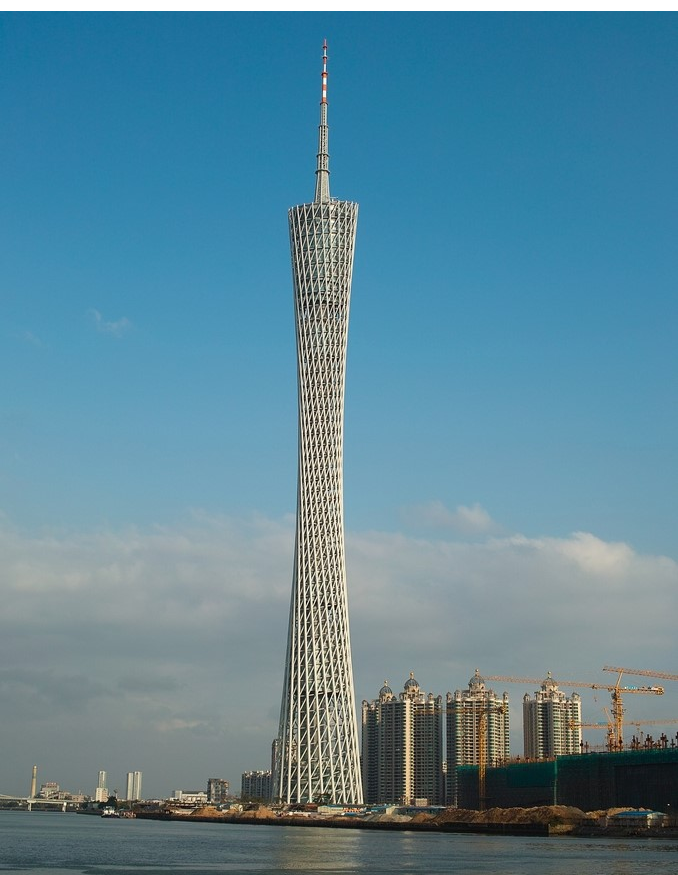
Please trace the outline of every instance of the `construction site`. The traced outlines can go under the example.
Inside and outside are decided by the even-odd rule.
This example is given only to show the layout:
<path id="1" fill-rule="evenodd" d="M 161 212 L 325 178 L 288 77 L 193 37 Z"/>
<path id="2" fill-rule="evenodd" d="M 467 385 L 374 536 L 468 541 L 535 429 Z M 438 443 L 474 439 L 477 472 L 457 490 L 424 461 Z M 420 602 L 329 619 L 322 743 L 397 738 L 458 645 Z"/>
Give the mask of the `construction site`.
<path id="1" fill-rule="evenodd" d="M 663 730 L 657 739 L 640 728 L 644 726 L 678 724 L 678 719 L 646 720 L 625 720 L 624 696 L 631 694 L 664 695 L 664 687 L 653 683 L 648 686 L 621 685 L 623 674 L 674 681 L 678 681 L 678 674 L 605 666 L 603 670 L 618 673 L 615 684 L 603 684 L 578 681 L 558 681 L 559 685 L 605 690 L 611 694 L 611 707 L 605 710 L 607 721 L 603 723 L 572 722 L 570 730 L 597 729 L 605 731 L 605 743 L 599 751 L 583 741 L 579 752 L 533 760 L 519 760 L 493 764 L 485 752 L 488 742 L 484 735 L 484 722 L 479 722 L 481 754 L 478 765 L 459 765 L 456 769 L 457 804 L 459 808 L 480 810 L 503 808 L 549 806 L 571 806 L 587 811 L 620 808 L 654 809 L 674 816 L 678 808 L 678 732 L 670 738 Z M 485 679 L 519 683 L 536 683 L 535 679 L 494 675 Z M 632 728 L 635 733 L 626 741 L 624 733 Z"/>
<path id="2" fill-rule="evenodd" d="M 519 762 L 487 769 L 483 791 L 478 777 L 479 766 L 462 766 L 458 768 L 459 807 L 467 809 L 531 807 L 560 805 L 571 806 L 587 811 L 621 808 L 651 809 L 668 813 L 678 810 L 678 748 L 673 739 L 672 745 L 660 749 L 618 751 L 562 756 L 547 761 Z"/>

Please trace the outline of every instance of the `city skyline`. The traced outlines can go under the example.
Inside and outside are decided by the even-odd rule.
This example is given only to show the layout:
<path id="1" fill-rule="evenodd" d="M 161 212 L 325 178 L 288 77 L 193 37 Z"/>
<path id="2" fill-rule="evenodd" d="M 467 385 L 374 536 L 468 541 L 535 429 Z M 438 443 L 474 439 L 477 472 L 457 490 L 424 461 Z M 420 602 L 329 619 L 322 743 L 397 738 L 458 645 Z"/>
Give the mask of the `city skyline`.
<path id="1" fill-rule="evenodd" d="M 477 666 L 484 673 L 603 681 L 605 663 L 675 672 L 678 658 L 673 621 L 678 607 L 676 348 L 676 187 L 677 17 L 659 14 L 317 14 L 135 15 L 3 14 L 2 149 L 0 495 L 0 646 L 4 760 L 0 791 L 25 795 L 31 767 L 65 787 L 89 789 L 102 762 L 113 776 L 138 763 L 151 798 L 219 774 L 235 783 L 243 771 L 267 768 L 278 723 L 295 524 L 296 383 L 285 210 L 307 191 L 316 117 L 317 47 L 325 36 L 332 49 L 333 163 L 341 169 L 341 194 L 361 202 L 347 369 L 344 505 L 356 700 L 372 697 L 384 679 L 416 675 L 442 695 L 462 686 Z M 628 697 L 629 718 L 677 718 L 674 684 L 663 697 Z M 512 750 L 522 749 L 520 691 L 510 689 Z M 608 696 L 581 692 L 584 719 L 603 720 Z"/>

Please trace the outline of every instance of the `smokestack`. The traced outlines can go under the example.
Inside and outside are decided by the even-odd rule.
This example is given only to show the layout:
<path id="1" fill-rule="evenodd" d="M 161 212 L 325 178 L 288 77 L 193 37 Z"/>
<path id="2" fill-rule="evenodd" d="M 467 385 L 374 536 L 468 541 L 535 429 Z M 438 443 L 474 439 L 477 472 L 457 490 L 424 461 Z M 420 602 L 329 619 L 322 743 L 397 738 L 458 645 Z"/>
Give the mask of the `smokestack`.
<path id="1" fill-rule="evenodd" d="M 37 765 L 33 765 L 32 770 L 31 786 L 30 797 L 32 799 L 36 798 L 37 784 Z"/>

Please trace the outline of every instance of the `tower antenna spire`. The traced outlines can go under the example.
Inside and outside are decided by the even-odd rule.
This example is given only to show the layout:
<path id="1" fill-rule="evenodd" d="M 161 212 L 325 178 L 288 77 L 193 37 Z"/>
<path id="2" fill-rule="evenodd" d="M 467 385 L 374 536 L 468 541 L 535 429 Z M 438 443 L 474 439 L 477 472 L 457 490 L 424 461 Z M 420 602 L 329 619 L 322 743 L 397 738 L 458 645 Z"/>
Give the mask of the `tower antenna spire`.
<path id="1" fill-rule="evenodd" d="M 320 107 L 320 119 L 316 176 L 315 203 L 324 203 L 330 201 L 329 178 L 329 156 L 328 151 L 327 98 L 327 40 L 325 39 L 323 45 L 323 54 L 322 85 Z"/>

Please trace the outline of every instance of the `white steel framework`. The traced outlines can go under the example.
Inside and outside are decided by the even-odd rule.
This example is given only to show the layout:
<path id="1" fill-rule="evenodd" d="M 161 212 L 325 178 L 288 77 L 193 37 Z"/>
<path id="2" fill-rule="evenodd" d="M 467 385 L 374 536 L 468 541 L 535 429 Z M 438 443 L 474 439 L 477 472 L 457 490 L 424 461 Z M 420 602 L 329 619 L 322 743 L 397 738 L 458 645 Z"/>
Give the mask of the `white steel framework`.
<path id="1" fill-rule="evenodd" d="M 290 208 L 289 219 L 296 325 L 299 430 L 297 520 L 292 592 L 279 736 L 275 748 L 273 798 L 288 803 L 313 802 L 362 803 L 362 791 L 350 644 L 345 565 L 343 506 L 343 424 L 347 335 L 358 204 L 330 198 L 327 113 L 327 43 L 324 47 L 315 197 L 313 202 Z"/>

